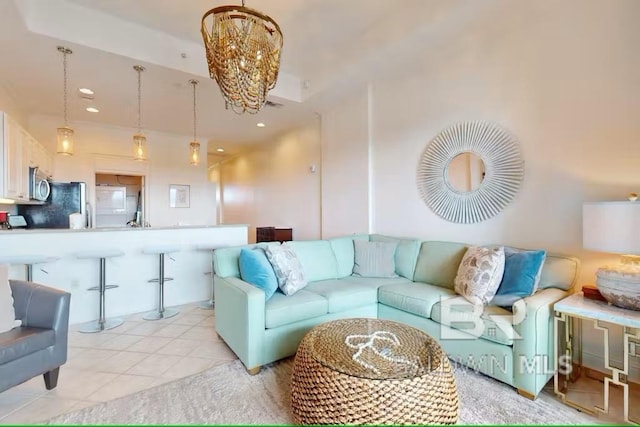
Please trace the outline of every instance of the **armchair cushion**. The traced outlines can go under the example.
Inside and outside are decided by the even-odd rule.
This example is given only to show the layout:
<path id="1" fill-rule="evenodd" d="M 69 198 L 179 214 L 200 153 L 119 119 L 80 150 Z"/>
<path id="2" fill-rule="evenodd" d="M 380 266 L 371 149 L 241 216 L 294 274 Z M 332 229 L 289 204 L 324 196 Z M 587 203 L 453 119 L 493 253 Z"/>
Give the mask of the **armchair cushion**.
<path id="1" fill-rule="evenodd" d="M 0 334 L 0 365 L 46 348 L 55 344 L 55 339 L 53 330 L 49 329 L 23 327 L 13 329 L 7 332 Z"/>
<path id="2" fill-rule="evenodd" d="M 14 301 L 11 289 L 9 285 L 8 276 L 8 265 L 0 265 L 0 333 L 6 332 L 20 325 L 21 321 L 16 319 L 14 305 Z"/>

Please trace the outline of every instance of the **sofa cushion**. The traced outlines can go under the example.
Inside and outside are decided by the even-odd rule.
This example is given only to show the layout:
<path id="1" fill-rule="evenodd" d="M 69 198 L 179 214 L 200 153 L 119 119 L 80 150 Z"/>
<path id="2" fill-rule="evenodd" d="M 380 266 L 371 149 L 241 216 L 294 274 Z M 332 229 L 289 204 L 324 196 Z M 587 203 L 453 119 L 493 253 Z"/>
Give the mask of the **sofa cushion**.
<path id="1" fill-rule="evenodd" d="M 241 276 L 242 280 L 255 286 L 264 291 L 266 300 L 270 299 L 274 293 L 278 288 L 278 282 L 272 266 L 266 256 L 264 249 L 261 248 L 247 249 L 246 248 L 241 250 L 239 261 Z"/>
<path id="2" fill-rule="evenodd" d="M 330 243 L 326 240 L 317 240 L 313 241 L 293 241 L 285 243 L 293 249 L 301 263 L 306 279 L 310 282 L 322 280 L 335 279 L 338 277 L 338 264 Z"/>
<path id="3" fill-rule="evenodd" d="M 433 305 L 440 301 L 441 298 L 449 298 L 457 296 L 453 290 L 424 283 L 411 283 L 392 284 L 381 286 L 378 290 L 378 301 L 382 304 L 410 313 L 427 318 L 430 317 Z"/>
<path id="4" fill-rule="evenodd" d="M 334 313 L 340 312 L 370 304 L 376 304 L 378 293 L 376 287 L 346 282 L 342 279 L 334 279 L 310 283 L 305 290 L 321 295 L 327 299 L 328 303 L 328 313 Z"/>
<path id="5" fill-rule="evenodd" d="M 354 240 L 354 254 L 355 258 L 354 262 L 353 275 L 361 277 L 375 277 L 390 278 L 397 277 L 395 263 L 395 254 L 397 247 L 397 242 L 371 242 L 359 240 Z"/>
<path id="6" fill-rule="evenodd" d="M 274 328 L 284 325 L 328 314 L 328 303 L 327 299 L 318 294 L 303 289 L 290 296 L 287 296 L 279 292 L 275 293 L 272 298 L 265 302 L 265 325 L 267 329 Z"/>
<path id="7" fill-rule="evenodd" d="M 262 243 L 230 247 L 220 248 L 213 251 L 213 262 L 215 274 L 221 278 L 232 277 L 240 278 L 239 259 L 240 253 L 243 248 L 250 249 L 257 248 L 255 247 L 265 248 L 272 245 L 279 246 L 280 242 L 260 242 Z"/>
<path id="8" fill-rule="evenodd" d="M 340 279 L 346 283 L 351 283 L 371 287 L 377 289 L 382 286 L 386 285 L 399 284 L 410 284 L 414 283 L 410 280 L 400 276 L 393 278 L 373 278 L 352 276 L 348 276 Z"/>
<path id="9" fill-rule="evenodd" d="M 453 290 L 454 286 L 454 280 L 458 270 L 459 265 L 467 249 L 468 245 L 460 243 L 432 241 L 426 241 L 422 243 L 417 261 L 415 272 L 413 281 L 427 283 L 437 286 L 448 288 Z"/>
<path id="10" fill-rule="evenodd" d="M 479 305 L 475 306 L 476 313 L 474 313 L 474 305 L 462 297 L 456 297 L 445 301 L 445 303 L 439 302 L 434 305 L 431 312 L 431 319 L 439 323 L 464 332 L 474 337 L 480 337 L 500 344 L 509 345 L 513 345 L 514 335 L 510 334 L 513 330 L 510 325 L 513 314 L 509 311 L 503 308 L 496 306 L 485 306 Z M 499 327 L 495 321 L 505 320 L 507 324 Z M 443 317 L 443 306 L 446 311 Z M 461 334 L 461 338 L 467 336 Z"/>
<path id="11" fill-rule="evenodd" d="M 561 289 L 569 292 L 574 286 L 579 276 L 580 263 L 579 259 L 572 257 L 547 253 L 547 255 L 542 270 L 538 289 L 555 288 Z"/>
<path id="12" fill-rule="evenodd" d="M 511 306 L 517 300 L 534 294 L 537 289 L 546 255 L 546 251 L 528 251 L 505 247 L 504 249 L 505 257 L 504 274 L 499 287 L 491 303 L 492 305 L 507 306 Z"/>
<path id="13" fill-rule="evenodd" d="M 303 271 L 302 266 L 295 252 L 285 243 L 280 246 L 271 246 L 266 248 L 265 253 L 268 260 L 272 266 L 280 289 L 285 295 L 289 296 L 294 294 L 306 286 L 308 282 Z"/>
<path id="14" fill-rule="evenodd" d="M 499 288 L 504 272 L 505 258 L 504 247 L 490 248 L 475 246 L 471 246 L 467 250 L 460 264 L 454 283 L 455 292 L 463 296 L 472 303 L 485 305 L 490 303 Z"/>
<path id="15" fill-rule="evenodd" d="M 54 345 L 55 341 L 54 331 L 51 329 L 47 329 L 28 327 L 19 327 L 0 334 L 0 365 L 25 356 Z"/>
<path id="16" fill-rule="evenodd" d="M 358 240 L 369 241 L 369 235 L 355 235 L 343 237 L 333 238 L 328 240 L 334 253 L 337 264 L 337 279 L 351 275 L 353 270 L 355 257 L 354 254 L 354 240 Z"/>
<path id="17" fill-rule="evenodd" d="M 395 263 L 396 273 L 408 279 L 413 279 L 415 269 L 421 243 L 420 240 L 405 238 L 396 238 L 377 234 L 373 234 L 369 239 L 373 242 L 396 242 L 398 245 L 395 254 Z"/>

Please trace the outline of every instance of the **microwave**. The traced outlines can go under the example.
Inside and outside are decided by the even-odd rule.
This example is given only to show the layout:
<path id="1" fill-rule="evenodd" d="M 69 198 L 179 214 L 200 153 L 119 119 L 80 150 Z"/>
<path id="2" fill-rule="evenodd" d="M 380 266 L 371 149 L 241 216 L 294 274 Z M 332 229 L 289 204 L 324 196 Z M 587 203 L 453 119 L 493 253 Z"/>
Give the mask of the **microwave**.
<path id="1" fill-rule="evenodd" d="M 39 169 L 40 168 L 34 167 L 36 168 L 29 168 L 29 183 L 30 199 L 38 201 L 46 201 L 50 194 L 51 190 L 50 184 L 48 180 L 48 176 Z"/>

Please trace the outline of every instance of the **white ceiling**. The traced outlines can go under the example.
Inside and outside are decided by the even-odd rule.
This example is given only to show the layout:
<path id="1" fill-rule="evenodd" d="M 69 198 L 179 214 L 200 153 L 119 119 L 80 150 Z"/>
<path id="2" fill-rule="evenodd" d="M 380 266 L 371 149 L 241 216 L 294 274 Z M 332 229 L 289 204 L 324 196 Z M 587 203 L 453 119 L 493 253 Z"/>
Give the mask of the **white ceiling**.
<path id="1" fill-rule="evenodd" d="M 69 47 L 75 52 L 69 57 L 70 121 L 88 121 L 135 128 L 137 103 L 137 77 L 132 65 L 141 64 L 148 69 L 142 76 L 142 128 L 184 135 L 192 135 L 192 93 L 188 80 L 194 78 L 202 82 L 198 86 L 198 139 L 215 141 L 215 146 L 259 142 L 300 124 L 314 119 L 314 113 L 336 102 L 350 90 L 354 90 L 394 63 L 410 60 L 416 49 L 428 50 L 427 37 L 434 38 L 438 28 L 450 30 L 457 14 L 469 12 L 493 0 L 247 0 L 246 5 L 269 15 L 281 26 L 284 38 L 281 72 L 270 99 L 283 104 L 282 108 L 265 107 L 256 115 L 237 115 L 226 108 L 215 81 L 209 79 L 200 31 L 200 20 L 207 10 L 230 2 L 218 0 L 46 0 L 0 0 L 0 82 L 29 114 L 62 115 L 62 57 L 56 48 L 59 44 Z M 93 103 L 80 99 L 76 92 L 78 87 L 89 87 L 96 92 Z M 99 108 L 101 113 L 93 114 L 83 110 L 90 104 Z M 268 126 L 260 130 L 255 125 L 259 120 Z"/>

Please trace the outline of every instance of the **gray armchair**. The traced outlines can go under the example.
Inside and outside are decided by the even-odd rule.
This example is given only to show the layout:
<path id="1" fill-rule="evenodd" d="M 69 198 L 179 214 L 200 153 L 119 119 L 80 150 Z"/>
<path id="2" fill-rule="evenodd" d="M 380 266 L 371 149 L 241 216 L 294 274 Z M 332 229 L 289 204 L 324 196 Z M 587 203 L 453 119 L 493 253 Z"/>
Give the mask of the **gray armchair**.
<path id="1" fill-rule="evenodd" d="M 45 386 L 49 390 L 56 387 L 60 366 L 66 362 L 67 358 L 68 327 L 70 298 L 70 294 L 60 290 L 30 282 L 9 280 L 13 295 L 16 318 L 22 320 L 22 326 L 0 334 L 0 392 L 26 381 L 38 375 L 44 375 Z"/>

